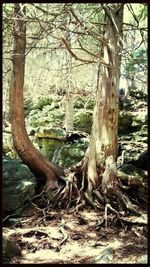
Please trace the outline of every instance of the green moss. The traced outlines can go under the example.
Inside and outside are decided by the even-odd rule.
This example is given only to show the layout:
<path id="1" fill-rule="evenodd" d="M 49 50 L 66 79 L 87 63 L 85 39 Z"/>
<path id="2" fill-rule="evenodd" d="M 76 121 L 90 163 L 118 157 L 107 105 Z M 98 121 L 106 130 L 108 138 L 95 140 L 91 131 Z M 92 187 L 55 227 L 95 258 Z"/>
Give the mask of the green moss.
<path id="1" fill-rule="evenodd" d="M 35 115 L 31 115 L 33 116 L 28 115 L 30 116 L 28 120 L 29 125 L 33 127 L 37 127 L 39 124 L 39 120 L 37 114 Z"/>
<path id="2" fill-rule="evenodd" d="M 85 106 L 86 106 L 86 109 L 90 109 L 93 110 L 95 103 L 96 102 L 92 99 L 87 99 Z"/>
<path id="3" fill-rule="evenodd" d="M 41 144 L 41 150 L 42 154 L 46 156 L 51 162 L 54 156 L 55 151 L 61 146 L 62 146 L 62 142 L 54 139 L 44 139 L 43 137 Z"/>
<path id="4" fill-rule="evenodd" d="M 123 165 L 119 167 L 119 170 L 127 174 L 132 176 L 132 175 L 137 177 L 140 178 L 138 177 L 144 178 L 146 177 L 145 173 L 142 169 L 138 168 L 131 164 L 123 164 Z"/>
<path id="5" fill-rule="evenodd" d="M 24 103 L 24 112 L 26 118 L 29 114 L 33 106 L 33 104 L 31 100 L 25 100 Z"/>
<path id="6" fill-rule="evenodd" d="M 72 144 L 65 144 L 58 149 L 55 153 L 54 157 L 53 158 L 53 162 L 58 165 L 62 167 L 68 167 L 72 165 L 77 163 L 78 162 L 83 158 L 88 145 L 87 143 L 83 144 L 84 143 L 76 143 Z"/>
<path id="7" fill-rule="evenodd" d="M 79 130 L 89 133 L 91 133 L 92 121 L 92 119 L 93 115 L 91 111 L 86 111 L 81 112 L 80 113 L 78 112 L 75 116 L 74 122 L 74 126 Z"/>
<path id="8" fill-rule="evenodd" d="M 35 134 L 37 135 L 34 135 L 38 138 L 48 138 L 53 139 L 64 140 L 66 136 L 66 132 L 62 129 L 56 128 L 44 129 L 46 128 L 39 128 L 39 132 Z"/>
<path id="9" fill-rule="evenodd" d="M 75 102 L 74 104 L 74 108 L 75 108 L 79 109 L 84 108 L 85 101 L 84 101 L 82 97 L 78 97 Z"/>
<path id="10" fill-rule="evenodd" d="M 132 129 L 131 128 L 132 123 L 133 121 L 133 117 L 131 113 L 124 111 L 126 112 L 120 112 L 118 120 L 118 126 L 119 134 L 130 133 Z"/>
<path id="11" fill-rule="evenodd" d="M 38 109 L 42 110 L 44 106 L 51 105 L 51 104 L 53 101 L 53 99 L 51 98 L 47 98 L 39 97 L 37 102 L 35 106 L 34 105 L 34 109 Z"/>

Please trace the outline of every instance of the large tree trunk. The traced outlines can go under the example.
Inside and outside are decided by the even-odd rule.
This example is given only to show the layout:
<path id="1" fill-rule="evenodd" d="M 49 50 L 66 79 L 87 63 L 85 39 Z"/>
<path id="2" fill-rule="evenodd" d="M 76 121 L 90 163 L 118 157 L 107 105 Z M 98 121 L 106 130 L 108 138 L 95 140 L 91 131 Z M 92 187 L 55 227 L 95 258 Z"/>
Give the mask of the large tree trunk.
<path id="1" fill-rule="evenodd" d="M 117 150 L 118 124 L 118 100 L 119 82 L 120 72 L 122 41 L 123 10 L 123 4 L 104 4 L 104 8 L 106 15 L 106 24 L 104 36 L 103 51 L 103 57 L 106 65 L 101 65 L 100 75 L 99 82 L 99 86 L 97 90 L 95 110 L 94 109 L 93 123 L 90 143 L 85 160 L 85 168 L 87 168 L 88 184 L 88 189 L 90 192 L 93 188 L 97 188 L 102 181 L 102 191 L 106 193 L 108 185 L 114 183 L 117 170 L 116 168 Z M 103 177 L 101 182 L 101 171 L 105 170 Z M 101 170 L 99 175 L 97 169 Z"/>
<path id="2" fill-rule="evenodd" d="M 25 7 L 21 4 L 16 3 L 14 9 L 15 24 L 14 27 L 14 40 L 13 63 L 13 77 L 12 87 L 10 91 L 10 108 L 11 116 L 12 134 L 15 148 L 18 154 L 23 161 L 27 164 L 31 171 L 45 178 L 49 188 L 53 188 L 57 187 L 57 178 L 64 172 L 49 162 L 33 145 L 28 136 L 25 126 L 24 114 L 23 97 L 24 76 L 25 70 L 25 59 L 26 37 Z"/>

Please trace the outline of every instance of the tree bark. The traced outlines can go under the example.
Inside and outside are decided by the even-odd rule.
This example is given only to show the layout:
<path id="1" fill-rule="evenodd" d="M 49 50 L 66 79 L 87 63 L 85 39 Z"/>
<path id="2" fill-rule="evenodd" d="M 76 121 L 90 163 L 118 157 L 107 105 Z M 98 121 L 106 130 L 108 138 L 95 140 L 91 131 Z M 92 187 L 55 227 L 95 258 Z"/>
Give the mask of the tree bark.
<path id="1" fill-rule="evenodd" d="M 117 152 L 118 126 L 118 96 L 119 86 L 120 70 L 121 60 L 122 38 L 123 12 L 123 5 L 119 4 L 104 4 L 104 8 L 106 15 L 106 26 L 104 34 L 104 38 L 105 42 L 102 49 L 103 53 L 103 57 L 106 65 L 101 65 L 100 75 L 99 80 L 99 84 L 96 95 L 96 102 L 94 111 L 93 122 L 90 144 L 85 161 L 87 162 L 88 190 L 91 191 L 93 187 L 96 188 L 101 182 L 101 177 L 102 180 L 107 179 L 103 183 L 103 189 L 105 192 L 104 186 L 108 185 L 110 179 L 115 179 L 116 174 L 117 170 L 116 166 Z M 113 171 L 109 172 L 105 172 L 103 176 L 98 174 L 97 168 L 104 169 L 105 165 Z"/>
<path id="2" fill-rule="evenodd" d="M 57 181 L 58 177 L 63 174 L 63 171 L 48 161 L 33 145 L 28 136 L 25 125 L 24 112 L 23 88 L 24 84 L 25 64 L 26 35 L 25 8 L 22 4 L 15 3 L 14 6 L 15 25 L 14 26 L 14 39 L 13 62 L 13 79 L 12 86 L 10 92 L 10 99 L 11 121 L 12 133 L 14 145 L 17 152 L 20 157 L 23 161 L 31 170 L 35 174 L 42 177 L 42 178 L 46 178 L 46 182 L 49 188 L 54 188 L 58 186 Z"/>
<path id="3" fill-rule="evenodd" d="M 66 64 L 67 68 L 66 79 L 66 103 L 65 116 L 64 127 L 66 130 L 67 131 L 72 130 L 74 129 L 73 122 L 73 104 L 72 85 L 72 57 L 69 53 L 68 55 L 68 51 L 66 49 Z M 69 30 L 69 26 L 68 21 L 65 22 L 68 24 L 66 32 L 66 40 L 69 44 L 71 48 L 71 38 Z"/>

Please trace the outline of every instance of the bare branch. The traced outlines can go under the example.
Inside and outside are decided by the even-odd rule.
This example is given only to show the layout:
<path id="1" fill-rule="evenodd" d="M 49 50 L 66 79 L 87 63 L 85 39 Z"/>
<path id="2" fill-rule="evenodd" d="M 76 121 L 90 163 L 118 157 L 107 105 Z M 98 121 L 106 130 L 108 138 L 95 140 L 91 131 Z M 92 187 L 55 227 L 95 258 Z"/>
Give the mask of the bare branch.
<path id="1" fill-rule="evenodd" d="M 78 57 L 72 50 L 69 44 L 66 40 L 65 38 L 61 38 L 61 40 L 65 47 L 72 57 L 76 59 L 77 60 L 79 60 L 83 62 L 94 63 L 96 63 L 96 61 L 90 60 L 86 60 Z"/>

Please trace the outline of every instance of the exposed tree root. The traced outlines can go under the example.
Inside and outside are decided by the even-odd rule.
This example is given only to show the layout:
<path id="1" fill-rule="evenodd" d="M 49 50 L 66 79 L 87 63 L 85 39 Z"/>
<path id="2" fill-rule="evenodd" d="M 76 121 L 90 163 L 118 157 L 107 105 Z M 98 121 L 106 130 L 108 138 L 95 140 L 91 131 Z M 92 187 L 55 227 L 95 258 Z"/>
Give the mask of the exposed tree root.
<path id="1" fill-rule="evenodd" d="M 131 176 L 123 175 L 122 177 L 120 171 L 118 175 L 118 173 L 112 157 L 109 157 L 105 165 L 105 171 L 104 168 L 98 171 L 99 182 L 96 189 L 89 190 L 88 181 L 86 174 L 88 161 L 82 161 L 75 166 L 67 169 L 64 172 L 65 175 L 61 176 L 58 183 L 59 187 L 54 189 L 47 190 L 43 190 L 40 194 L 33 197 L 31 201 L 35 200 L 36 204 L 32 202 L 35 208 L 42 212 L 42 217 L 40 221 L 44 222 L 45 218 L 48 213 L 49 209 L 54 208 L 69 208 L 73 212 L 77 213 L 87 205 L 91 207 L 96 210 L 104 211 L 104 222 L 107 229 L 107 213 L 108 209 L 112 212 L 116 214 L 117 218 L 120 219 L 120 212 L 125 211 L 138 216 L 142 214 L 138 206 L 135 205 L 135 202 L 138 203 L 138 200 L 132 203 L 130 196 L 127 195 L 130 189 L 135 183 L 131 183 Z M 44 202 L 41 209 L 38 205 L 39 200 Z M 144 186 L 146 185 L 140 181 L 139 186 Z M 136 187 L 137 183 L 138 179 L 136 179 Z M 125 185 L 122 183 L 126 181 Z M 130 185 L 129 187 L 128 180 Z"/>
<path id="2" fill-rule="evenodd" d="M 110 204 L 106 204 L 105 209 L 104 220 L 105 218 L 105 227 L 107 230 L 107 212 L 108 208 L 116 214 L 119 219 L 119 213 L 113 208 L 112 207 Z"/>
<path id="3" fill-rule="evenodd" d="M 59 252 L 61 248 L 61 247 L 67 240 L 69 236 L 68 235 L 66 231 L 65 230 L 65 224 L 66 224 L 63 218 L 62 218 L 60 226 L 60 230 L 59 230 L 62 234 L 63 235 L 63 239 L 61 241 L 56 247 L 57 248 L 55 248 L 57 252 Z"/>

